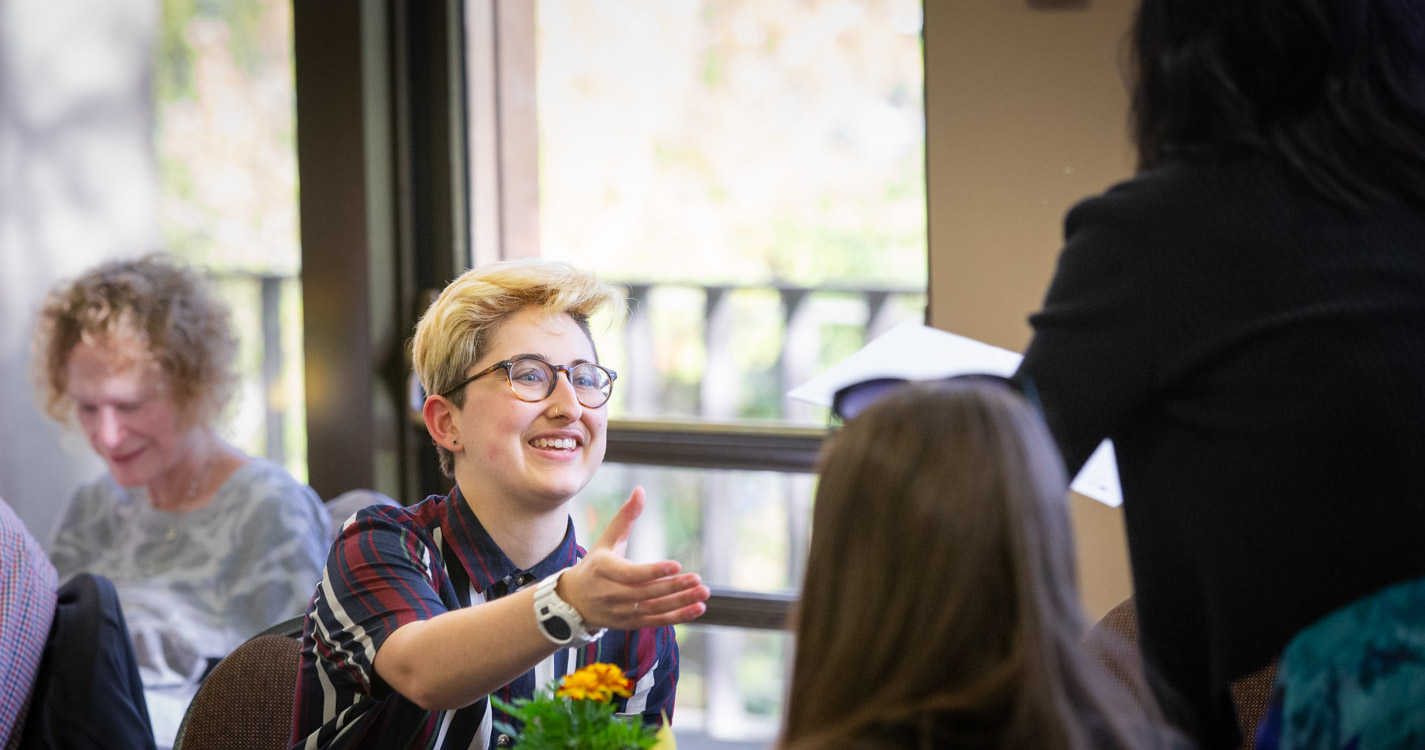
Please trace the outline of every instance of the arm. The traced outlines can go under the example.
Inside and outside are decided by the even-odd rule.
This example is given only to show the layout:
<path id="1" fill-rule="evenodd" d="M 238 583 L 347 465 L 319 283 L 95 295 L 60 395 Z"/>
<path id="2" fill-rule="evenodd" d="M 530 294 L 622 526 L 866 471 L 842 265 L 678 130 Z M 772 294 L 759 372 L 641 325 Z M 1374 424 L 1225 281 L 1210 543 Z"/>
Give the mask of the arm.
<path id="1" fill-rule="evenodd" d="M 89 569 L 95 554 L 100 548 L 99 541 L 92 536 L 98 524 L 111 523 L 98 494 L 104 483 L 102 479 L 99 483 L 84 486 L 77 490 L 66 505 L 48 546 L 50 560 L 56 571 L 58 581 L 61 585 L 74 575 Z"/>
<path id="2" fill-rule="evenodd" d="M 1066 222 L 1067 241 L 1041 311 L 1030 318 L 1035 332 L 1016 377 L 1032 384 L 1044 408 L 1046 420 L 1060 448 L 1070 477 L 1076 474 L 1098 444 L 1124 424 L 1146 402 L 1151 392 L 1155 352 L 1163 332 L 1151 313 L 1166 302 L 1153 288 L 1156 273 L 1150 233 L 1123 217 L 1128 208 L 1109 198 L 1088 200 L 1071 211 Z"/>
<path id="3" fill-rule="evenodd" d="M 530 587 L 480 606 L 443 613 L 427 620 L 411 622 L 396 629 L 378 649 L 373 664 L 378 675 L 395 690 L 427 710 L 445 710 L 468 706 L 518 677 L 559 648 L 540 632 L 534 614 L 534 590 Z M 588 555 L 560 578 L 557 593 L 583 615 L 588 628 L 640 629 L 685 622 L 702 614 L 709 593 L 696 574 L 679 574 L 679 564 L 673 561 L 633 564 L 622 557 L 627 537 L 643 506 L 643 490 L 635 489 Z M 440 654 L 446 658 L 432 659 L 430 654 Z M 494 649 L 483 644 L 499 644 Z"/>

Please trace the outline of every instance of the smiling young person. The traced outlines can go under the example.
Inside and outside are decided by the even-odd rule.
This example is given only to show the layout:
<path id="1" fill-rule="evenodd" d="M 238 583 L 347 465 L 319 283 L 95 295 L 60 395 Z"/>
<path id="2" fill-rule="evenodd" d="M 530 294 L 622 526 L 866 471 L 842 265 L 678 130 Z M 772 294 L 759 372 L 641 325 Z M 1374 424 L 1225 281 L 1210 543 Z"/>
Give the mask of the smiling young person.
<path id="1" fill-rule="evenodd" d="M 359 512 L 341 531 L 308 611 L 292 737 L 294 746 L 321 748 L 507 747 L 511 739 L 493 730 L 493 721 L 511 719 L 491 706 L 487 696 L 528 697 L 552 679 L 595 661 L 617 663 L 635 683 L 633 697 L 620 700 L 619 711 L 652 722 L 673 714 L 679 655 L 671 626 L 700 616 L 709 593 L 695 574 L 683 574 L 673 560 L 634 565 L 621 555 L 628 535 L 643 506 L 643 490 L 636 489 L 587 554 L 575 540 L 567 502 L 590 481 L 605 456 L 607 410 L 616 374 L 599 366 L 587 318 L 621 296 L 596 276 L 560 262 L 501 261 L 469 271 L 447 286 L 416 327 L 413 364 L 427 394 L 422 415 L 453 489 L 407 508 L 375 507 Z"/>
<path id="2" fill-rule="evenodd" d="M 63 515 L 48 551 L 62 583 L 81 571 L 107 576 L 115 586 L 135 648 L 158 746 L 171 744 L 186 708 L 210 665 L 257 632 L 302 612 L 331 536 L 329 516 L 314 492 L 274 463 L 247 455 L 218 436 L 216 426 L 235 386 L 236 339 L 227 308 L 214 296 L 203 275 L 170 256 L 156 254 L 102 264 L 53 289 L 41 310 L 33 344 L 41 401 L 51 416 L 62 423 L 76 422 L 108 469 L 107 475 L 79 488 Z"/>

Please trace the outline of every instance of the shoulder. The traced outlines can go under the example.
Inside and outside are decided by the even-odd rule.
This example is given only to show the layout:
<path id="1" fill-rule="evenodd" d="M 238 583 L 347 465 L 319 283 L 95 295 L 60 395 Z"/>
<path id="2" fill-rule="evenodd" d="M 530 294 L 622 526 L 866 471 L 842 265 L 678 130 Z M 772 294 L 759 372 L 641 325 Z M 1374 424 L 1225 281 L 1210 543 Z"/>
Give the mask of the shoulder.
<path id="1" fill-rule="evenodd" d="M 48 566 L 48 559 L 41 545 L 30 532 L 22 520 L 4 500 L 0 498 L 0 552 L 3 552 L 3 560 L 0 560 L 0 571 L 11 572 L 13 568 L 22 567 L 35 560 L 41 561 Z"/>
<path id="2" fill-rule="evenodd" d="M 88 511 L 97 511 L 106 506 L 110 506 L 131 501 L 131 494 L 118 484 L 109 473 L 104 475 L 92 481 L 81 484 L 75 490 L 71 499 L 71 509 L 83 508 Z"/>
<path id="3" fill-rule="evenodd" d="M 283 509 L 298 509 L 302 511 L 325 514 L 323 503 L 313 490 L 307 485 L 297 481 L 284 467 L 262 458 L 253 458 L 233 472 L 224 483 L 220 491 L 241 496 L 245 501 L 263 506 L 269 511 Z"/>
<path id="4" fill-rule="evenodd" d="M 439 541 L 440 532 L 437 499 L 433 497 L 409 508 L 397 505 L 374 505 L 363 508 L 348 518 L 336 535 L 335 547 L 339 554 L 366 557 L 373 548 L 385 549 L 400 548 L 411 556 L 427 560 L 428 565 L 440 566 Z"/>
<path id="5" fill-rule="evenodd" d="M 253 457 L 233 471 L 224 484 L 226 488 L 230 487 L 256 494 L 270 494 L 282 496 L 310 497 L 317 501 L 315 492 L 307 485 L 297 481 L 286 468 L 267 459 L 259 457 Z"/>
<path id="6" fill-rule="evenodd" d="M 1212 158 L 1171 159 L 1112 186 L 1101 194 L 1087 198 L 1075 205 L 1066 216 L 1065 229 L 1067 236 L 1088 228 L 1115 228 L 1127 232 L 1152 232 L 1155 239 L 1170 238 L 1173 227 L 1193 230 L 1189 236 L 1196 237 L 1216 226 L 1230 226 L 1235 232 L 1259 219 L 1251 207 L 1309 198 L 1309 192 L 1283 169 L 1262 157 L 1241 156 Z"/>
<path id="7" fill-rule="evenodd" d="M 310 487 L 294 479 L 284 467 L 264 459 L 254 458 L 234 471 L 219 489 L 218 512 L 223 516 L 240 518 L 245 526 L 256 524 L 270 530 L 283 529 L 321 539 L 323 547 L 330 538 L 331 517 L 320 499 Z"/>
<path id="8" fill-rule="evenodd" d="M 62 539 L 93 547 L 96 543 L 92 537 L 109 535 L 114 527 L 126 524 L 133 513 L 140 511 L 132 495 L 116 483 L 108 473 L 95 480 L 82 484 L 72 494 L 51 534 L 50 542 L 58 544 Z"/>

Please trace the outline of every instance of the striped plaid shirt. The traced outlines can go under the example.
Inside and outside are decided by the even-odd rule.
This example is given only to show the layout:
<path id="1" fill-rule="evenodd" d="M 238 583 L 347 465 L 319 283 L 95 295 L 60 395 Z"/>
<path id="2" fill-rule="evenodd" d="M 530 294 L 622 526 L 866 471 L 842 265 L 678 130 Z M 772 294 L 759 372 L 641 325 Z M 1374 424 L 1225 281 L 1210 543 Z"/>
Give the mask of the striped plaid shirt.
<path id="1" fill-rule="evenodd" d="M 18 746 L 25 713 L 48 637 L 56 605 L 56 572 L 42 548 L 5 501 L 0 500 L 0 744 L 7 749 Z"/>
<path id="2" fill-rule="evenodd" d="M 492 600 L 574 564 L 585 552 L 575 542 L 572 521 L 558 549 L 528 571 L 520 571 L 496 545 L 456 488 L 447 496 L 432 496 L 412 507 L 375 506 L 361 511 L 348 521 L 335 542 L 321 581 L 306 612 L 292 733 L 292 748 L 498 748 L 510 743 L 492 728 L 495 721 L 514 722 L 483 699 L 456 711 L 427 711 L 395 692 L 373 670 L 374 656 L 388 635 L 405 624 Z M 678 670 L 678 653 L 672 627 L 631 631 L 609 630 L 600 641 L 583 648 L 560 650 L 496 693 L 505 701 L 528 696 L 554 679 L 594 661 L 618 664 L 635 683 L 633 698 L 619 700 L 618 711 L 655 723 L 662 712 L 672 717 Z M 473 645 L 499 649 L 499 642 Z"/>

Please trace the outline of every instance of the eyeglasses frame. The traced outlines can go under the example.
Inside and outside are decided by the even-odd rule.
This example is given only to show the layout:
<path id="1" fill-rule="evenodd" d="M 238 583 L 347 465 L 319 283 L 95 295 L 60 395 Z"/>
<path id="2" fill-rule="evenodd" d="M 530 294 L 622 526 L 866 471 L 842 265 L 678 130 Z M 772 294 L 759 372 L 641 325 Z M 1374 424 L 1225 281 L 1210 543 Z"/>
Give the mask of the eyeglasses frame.
<path id="1" fill-rule="evenodd" d="M 1035 386 L 1027 376 L 1012 377 L 988 373 L 971 372 L 923 381 L 890 377 L 873 378 L 846 385 L 835 392 L 831 409 L 831 417 L 843 423 L 855 418 L 855 414 L 850 417 L 844 416 L 842 412 L 843 403 L 855 389 L 881 384 L 896 386 L 919 382 L 954 382 L 987 383 L 1008 389 L 1022 398 L 1038 413 L 1042 415 L 1043 411 Z M 856 413 L 860 413 L 870 406 L 869 404 Z"/>
<path id="2" fill-rule="evenodd" d="M 538 357 L 524 356 L 498 362 L 483 370 L 468 377 L 439 395 L 446 398 L 475 380 L 500 369 L 504 369 L 510 390 L 518 399 L 527 403 L 536 403 L 548 399 L 557 388 L 558 375 L 562 372 L 573 387 L 571 368 L 583 366 L 592 366 L 604 371 L 609 377 L 610 388 L 608 397 L 596 406 L 591 406 L 579 400 L 581 406 L 592 409 L 602 408 L 612 397 L 612 387 L 618 376 L 617 372 L 596 363 L 585 362 L 574 364 L 555 365 Z M 515 363 L 526 360 L 538 361 L 548 367 L 553 373 L 548 390 L 540 399 L 525 399 L 515 388 L 512 377 L 512 368 Z M 578 399 L 578 390 L 575 386 L 576 401 Z"/>

